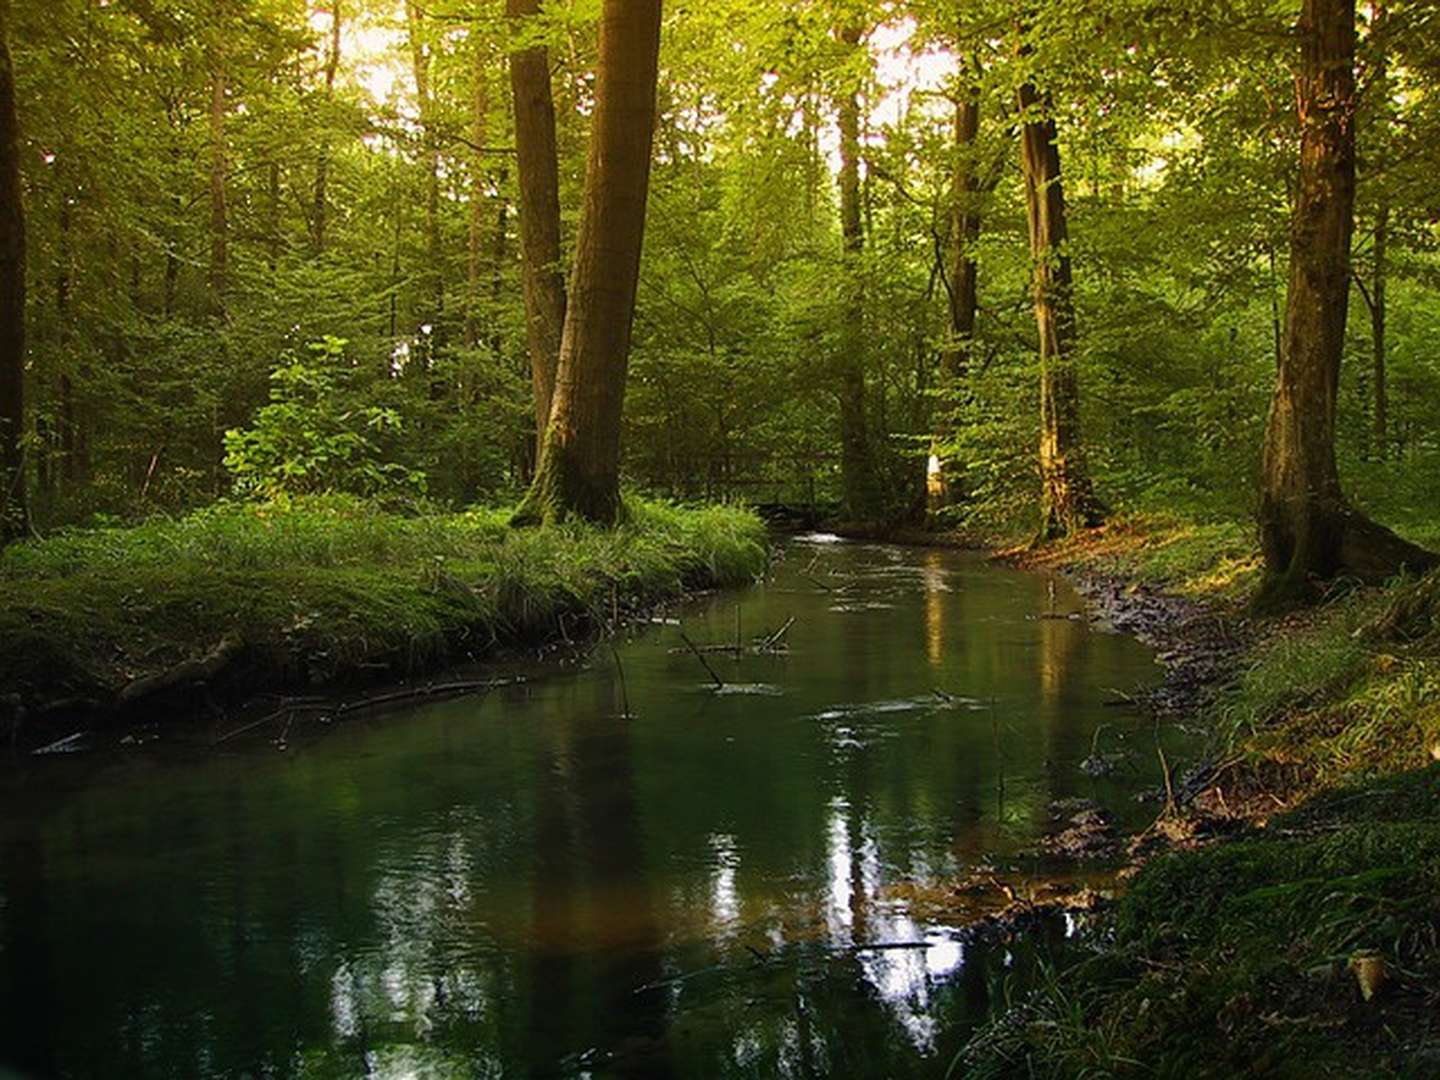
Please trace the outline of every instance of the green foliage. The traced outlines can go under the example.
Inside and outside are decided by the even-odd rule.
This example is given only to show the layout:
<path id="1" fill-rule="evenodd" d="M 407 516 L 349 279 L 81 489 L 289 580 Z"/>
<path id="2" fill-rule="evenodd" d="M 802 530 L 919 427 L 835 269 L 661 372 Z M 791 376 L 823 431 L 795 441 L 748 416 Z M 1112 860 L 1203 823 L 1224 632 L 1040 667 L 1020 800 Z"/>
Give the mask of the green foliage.
<path id="1" fill-rule="evenodd" d="M 971 1075 L 1122 1076 L 1422 1076 L 1434 1048 L 1416 1017 L 1423 1006 L 1410 989 L 1440 977 L 1434 946 L 1440 926 L 1440 828 L 1433 819 L 1440 767 L 1337 790 L 1274 822 L 1272 829 L 1300 831 L 1301 838 L 1267 836 L 1157 859 L 1143 869 L 1119 903 L 1095 952 L 1044 983 L 1014 1012 L 982 1031 L 966 1049 Z M 1391 976 L 1380 998 L 1362 1002 L 1348 961 L 1362 953 L 1381 957 Z"/>
<path id="2" fill-rule="evenodd" d="M 623 611 L 673 598 L 685 589 L 746 581 L 763 571 L 768 556 L 762 523 L 747 511 L 721 506 L 696 509 L 632 499 L 627 524 L 611 531 L 581 525 L 518 531 L 507 528 L 509 507 L 402 516 L 353 497 L 326 496 L 268 504 L 223 503 L 177 520 L 155 520 L 136 527 L 81 530 L 12 546 L 0 554 L 0 680 L 20 693 L 45 697 L 77 692 L 103 699 L 136 675 L 168 666 L 228 636 L 243 643 L 261 679 L 325 681 L 376 669 L 404 673 L 505 644 L 533 643 L 607 622 L 616 606 Z"/>
<path id="3" fill-rule="evenodd" d="M 271 374 L 270 403 L 259 410 L 251 427 L 225 432 L 225 466 L 234 478 L 236 493 L 268 500 L 294 495 L 336 492 L 368 496 L 394 493 L 423 494 L 426 474 L 388 459 L 386 441 L 401 433 L 404 424 L 396 409 L 361 403 L 353 388 L 354 367 L 345 357 L 346 340 L 329 336 L 308 346 L 308 361 L 290 352 Z"/>

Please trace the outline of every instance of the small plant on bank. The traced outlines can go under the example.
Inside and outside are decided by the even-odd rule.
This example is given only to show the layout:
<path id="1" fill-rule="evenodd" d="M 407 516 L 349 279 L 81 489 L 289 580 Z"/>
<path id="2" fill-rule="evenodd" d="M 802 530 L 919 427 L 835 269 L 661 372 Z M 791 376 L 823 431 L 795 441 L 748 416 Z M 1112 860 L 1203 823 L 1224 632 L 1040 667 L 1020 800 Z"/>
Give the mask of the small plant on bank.
<path id="1" fill-rule="evenodd" d="M 271 375 L 270 402 L 256 413 L 252 426 L 225 432 L 225 465 L 239 494 L 265 499 L 340 491 L 365 496 L 388 494 L 424 494 L 426 474 L 389 459 L 387 444 L 402 431 L 403 422 L 397 410 L 364 402 L 354 388 L 355 366 L 346 359 L 346 339 L 328 336 L 307 346 L 308 358 L 289 352 Z"/>

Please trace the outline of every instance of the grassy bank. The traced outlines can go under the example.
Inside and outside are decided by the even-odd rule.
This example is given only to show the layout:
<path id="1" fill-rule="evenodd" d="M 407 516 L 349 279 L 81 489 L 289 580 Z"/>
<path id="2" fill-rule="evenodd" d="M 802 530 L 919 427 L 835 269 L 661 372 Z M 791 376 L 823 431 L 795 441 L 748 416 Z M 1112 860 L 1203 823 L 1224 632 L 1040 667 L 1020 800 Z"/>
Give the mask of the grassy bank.
<path id="1" fill-rule="evenodd" d="M 138 683 L 208 657 L 223 656 L 223 681 L 250 688 L 398 675 L 482 655 L 498 647 L 574 637 L 615 614 L 677 596 L 686 589 L 746 581 L 763 570 L 767 558 L 762 523 L 747 511 L 726 507 L 690 509 L 641 500 L 629 504 L 628 523 L 611 532 L 578 526 L 513 531 L 505 508 L 403 517 L 355 500 L 326 498 L 275 506 L 223 504 L 180 520 L 156 520 L 136 527 L 85 530 L 13 546 L 0 553 L 0 685 L 32 708 L 67 698 L 110 706 Z"/>
<path id="2" fill-rule="evenodd" d="M 956 1076 L 1437 1076 L 1440 1066 L 1440 754 L 1440 575 L 1374 589 L 1339 589 L 1317 610 L 1252 625 L 1253 646 L 1235 681 L 1209 709 L 1220 771 L 1206 800 L 1208 811 L 1244 818 L 1240 839 L 1158 857 L 1145 865 L 1090 939 L 1079 961 L 1059 971 L 978 1036 L 957 1063 Z M 1051 564 L 1119 576 L 1194 597 L 1237 619 L 1260 570 L 1246 528 L 1150 517 L 1130 519 L 1041 555 Z"/>

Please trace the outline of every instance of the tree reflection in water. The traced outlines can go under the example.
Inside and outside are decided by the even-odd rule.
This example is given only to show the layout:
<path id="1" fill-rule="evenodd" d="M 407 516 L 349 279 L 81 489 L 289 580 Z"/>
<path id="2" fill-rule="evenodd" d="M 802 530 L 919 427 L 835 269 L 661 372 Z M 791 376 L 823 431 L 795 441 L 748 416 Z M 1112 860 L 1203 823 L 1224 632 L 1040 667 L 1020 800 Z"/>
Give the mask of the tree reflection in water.
<path id="1" fill-rule="evenodd" d="M 0 787 L 0 1062 L 42 1075 L 379 1077 L 606 1076 L 782 1077 L 937 1075 L 1006 979 L 1023 979 L 1052 942 L 1043 935 L 987 950 L 906 901 L 897 886 L 938 889 L 985 860 L 1023 862 L 1055 796 L 1074 791 L 1138 818 L 1133 790 L 1158 779 L 1158 769 L 1093 780 L 1075 769 L 1097 727 L 1125 722 L 1100 706 L 1106 691 L 1150 676 L 1149 656 L 1132 642 L 1074 623 L 1034 618 L 1046 608 L 1046 582 L 960 554 L 806 542 L 769 583 L 743 593 L 743 627 L 756 635 L 794 618 L 788 655 L 715 660 L 728 680 L 779 686 L 780 695 L 715 695 L 667 626 L 620 646 L 634 718 L 620 717 L 613 658 L 493 694 L 293 733 L 283 754 L 267 742 L 187 749 L 181 735 L 116 761 L 19 763 Z M 686 611 L 687 633 L 700 642 L 734 635 L 734 595 Z"/>

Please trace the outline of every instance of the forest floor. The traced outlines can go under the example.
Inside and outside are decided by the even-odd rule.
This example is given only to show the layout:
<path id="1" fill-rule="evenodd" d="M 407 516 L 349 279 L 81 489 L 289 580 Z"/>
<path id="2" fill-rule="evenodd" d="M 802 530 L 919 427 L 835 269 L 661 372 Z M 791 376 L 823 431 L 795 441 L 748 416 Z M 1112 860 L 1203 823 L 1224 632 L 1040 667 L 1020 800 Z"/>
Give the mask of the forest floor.
<path id="1" fill-rule="evenodd" d="M 271 690 L 369 685 L 484 657 L 498 650 L 574 642 L 687 591 L 747 581 L 762 573 L 768 561 L 765 527 L 757 516 L 732 506 L 689 509 L 640 500 L 627 503 L 628 521 L 615 531 L 576 526 L 512 530 L 507 509 L 401 515 L 357 500 L 327 497 L 276 505 L 222 504 L 177 520 L 157 520 L 133 527 L 77 530 L 11 546 L 0 553 L 0 712 L 27 745 L 55 736 L 58 722 L 214 707 Z"/>
<path id="2" fill-rule="evenodd" d="M 1341 585 L 1316 609 L 1256 620 L 1244 608 L 1261 570 L 1248 528 L 1152 517 L 1131 517 L 1054 547 L 1001 553 L 1019 565 L 1065 573 L 1091 601 L 1096 615 L 1156 647 L 1169 675 L 1148 705 L 1162 714 L 1204 719 L 1212 735 L 1207 759 L 1176 780 L 1174 796 L 1151 829 L 1129 841 L 1128 885 L 1091 925 L 1076 956 L 973 1038 L 956 1062 L 955 1076 L 1440 1076 L 1440 574 L 1372 589 Z"/>

